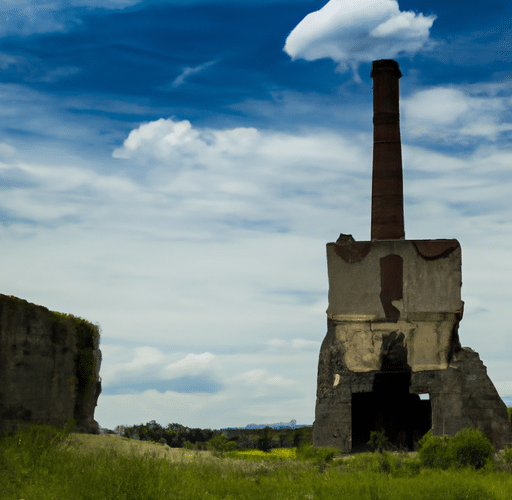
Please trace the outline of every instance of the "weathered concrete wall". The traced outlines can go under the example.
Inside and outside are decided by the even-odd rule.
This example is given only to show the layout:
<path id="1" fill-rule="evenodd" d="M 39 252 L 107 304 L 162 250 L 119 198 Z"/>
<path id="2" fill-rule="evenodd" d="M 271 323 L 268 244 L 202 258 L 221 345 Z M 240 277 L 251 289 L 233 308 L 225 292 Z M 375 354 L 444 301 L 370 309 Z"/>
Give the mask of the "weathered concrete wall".
<path id="1" fill-rule="evenodd" d="M 447 370 L 417 373 L 412 375 L 410 391 L 420 394 L 429 392 L 432 405 L 432 432 L 437 435 L 454 435 L 462 428 L 477 428 L 487 435 L 496 447 L 501 449 L 512 444 L 512 434 L 506 406 L 495 389 L 494 385 L 488 376 L 486 368 L 480 359 L 478 353 L 466 347 L 455 353 Z"/>
<path id="2" fill-rule="evenodd" d="M 400 340 L 407 352 L 407 365 L 414 371 L 447 368 L 463 308 L 460 291 L 461 285 L 461 252 L 459 243 L 455 240 L 414 241 L 402 240 L 392 240 L 368 242 L 355 242 L 350 235 L 340 235 L 338 242 L 327 244 L 327 253 L 329 284 L 329 306 L 327 311 L 328 319 L 334 322 L 336 329 L 336 338 L 347 369 L 356 372 L 377 370 L 381 369 L 383 351 L 389 348 L 389 342 Z"/>
<path id="3" fill-rule="evenodd" d="M 0 428 L 16 425 L 18 421 L 47 423 L 52 425 L 63 426 L 73 417 L 79 430 L 96 434 L 100 429 L 94 419 L 94 411 L 101 388 L 99 373 L 100 352 L 98 327 L 80 318 L 54 312 L 17 298 L 0 294 Z"/>
<path id="4" fill-rule="evenodd" d="M 512 435 L 505 405 L 497 393 L 477 353 L 460 347 L 458 327 L 463 311 L 461 296 L 461 251 L 457 240 L 388 240 L 356 243 L 351 236 L 341 235 L 337 242 L 327 245 L 329 284 L 328 331 L 321 348 L 319 360 L 316 411 L 313 437 L 315 446 L 335 446 L 346 452 L 367 441 L 370 430 L 387 430 L 396 445 L 411 446 L 431 425 L 434 433 L 452 435 L 464 427 L 479 427 L 498 448 L 512 443 Z M 431 406 L 426 407 L 417 395 L 429 393 Z"/>
<path id="5" fill-rule="evenodd" d="M 487 435 L 497 449 L 512 445 L 512 435 L 506 407 L 488 376 L 485 368 L 477 353 L 467 347 L 455 352 L 447 368 L 410 373 L 407 386 L 400 393 L 395 383 L 387 393 L 376 394 L 376 377 L 387 373 L 382 371 L 352 372 L 346 368 L 335 338 L 335 326 L 329 321 L 329 328 L 321 348 L 319 361 L 317 395 L 313 440 L 315 446 L 335 446 L 343 452 L 353 452 L 353 429 L 364 417 L 368 426 L 367 437 L 361 441 L 367 443 L 370 430 L 384 430 L 378 427 L 378 409 L 384 409 L 393 421 L 394 427 L 403 431 L 405 436 L 401 443 L 395 441 L 395 445 L 412 446 L 430 426 L 435 435 L 455 435 L 462 427 L 478 428 Z M 428 415 L 417 410 L 418 401 L 405 402 L 401 400 L 417 394 L 429 394 L 431 406 L 426 408 Z M 370 397 L 368 405 L 357 411 L 355 398 L 360 395 Z M 373 411 L 373 415 L 366 414 Z"/>

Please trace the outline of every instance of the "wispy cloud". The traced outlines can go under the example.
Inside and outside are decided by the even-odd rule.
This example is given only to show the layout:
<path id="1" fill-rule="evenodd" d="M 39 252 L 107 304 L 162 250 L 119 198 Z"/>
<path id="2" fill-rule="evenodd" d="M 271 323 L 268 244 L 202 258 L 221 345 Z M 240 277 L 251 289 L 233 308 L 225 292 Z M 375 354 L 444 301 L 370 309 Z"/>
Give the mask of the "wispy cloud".
<path id="1" fill-rule="evenodd" d="M 363 2 L 359 0 L 330 0 L 323 8 L 308 15 L 296 26 L 287 38 L 284 49 L 293 59 L 304 59 L 310 61 L 323 58 L 330 58 L 339 64 L 337 70 L 342 72 L 351 67 L 356 70 L 359 62 L 387 58 L 393 58 L 402 53 L 414 54 L 427 46 L 429 39 L 429 31 L 436 17 L 435 15 L 426 16 L 409 11 L 401 12 L 397 0 L 371 0 Z"/>
<path id="2" fill-rule="evenodd" d="M 67 67 L 62 67 L 52 70 L 48 71 L 42 76 L 38 80 L 42 82 L 53 83 L 58 81 L 75 75 L 81 71 L 81 69 L 77 67 L 71 66 L 65 66 Z"/>
<path id="3" fill-rule="evenodd" d="M 170 90 L 175 89 L 181 86 L 186 83 L 187 78 L 191 76 L 199 73 L 212 66 L 218 62 L 216 60 L 206 62 L 194 67 L 188 67 L 183 68 L 182 73 L 175 79 L 169 84 L 159 87 L 160 90 Z"/>
<path id="4" fill-rule="evenodd" d="M 120 9 L 137 4 L 143 0 L 54 0 L 50 1 L 42 0 L 0 0 L 0 34 L 17 34 L 27 36 L 36 33 L 48 33 L 65 31 L 81 22 L 77 12 L 73 11 L 72 7 L 79 7 L 110 9 Z"/>

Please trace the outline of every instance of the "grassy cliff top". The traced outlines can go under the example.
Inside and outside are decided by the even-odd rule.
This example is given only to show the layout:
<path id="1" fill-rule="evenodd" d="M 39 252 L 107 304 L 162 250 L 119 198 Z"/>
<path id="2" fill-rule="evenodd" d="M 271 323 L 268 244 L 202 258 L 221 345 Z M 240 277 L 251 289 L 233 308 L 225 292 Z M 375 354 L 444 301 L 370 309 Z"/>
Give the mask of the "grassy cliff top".
<path id="1" fill-rule="evenodd" d="M 0 304 L 4 304 L 13 309 L 27 309 L 32 312 L 37 312 L 50 315 L 52 322 L 59 323 L 71 323 L 75 328 L 79 337 L 83 335 L 91 337 L 96 346 L 99 340 L 100 330 L 98 325 L 82 318 L 71 314 L 58 312 L 49 310 L 47 307 L 28 302 L 29 301 L 10 295 L 0 294 Z"/>

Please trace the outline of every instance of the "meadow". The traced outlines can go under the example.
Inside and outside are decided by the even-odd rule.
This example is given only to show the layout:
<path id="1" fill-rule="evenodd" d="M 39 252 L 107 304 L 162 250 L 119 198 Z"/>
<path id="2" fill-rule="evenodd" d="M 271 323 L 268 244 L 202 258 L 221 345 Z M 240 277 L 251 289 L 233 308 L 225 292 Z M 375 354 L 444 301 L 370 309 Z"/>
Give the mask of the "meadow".
<path id="1" fill-rule="evenodd" d="M 19 500 L 35 500 L 152 499 L 288 499 L 374 499 L 463 500 L 512 499 L 512 466 L 509 454 L 496 456 L 477 470 L 470 467 L 431 468 L 423 465 L 417 453 L 377 452 L 351 455 L 338 458 L 332 450 L 315 450 L 307 445 L 298 449 L 276 450 L 266 453 L 258 450 L 202 451 L 170 448 L 163 444 L 138 441 L 111 435 L 97 436 L 71 433 L 44 426 L 29 426 L 18 432 L 0 438 L 0 499 Z"/>

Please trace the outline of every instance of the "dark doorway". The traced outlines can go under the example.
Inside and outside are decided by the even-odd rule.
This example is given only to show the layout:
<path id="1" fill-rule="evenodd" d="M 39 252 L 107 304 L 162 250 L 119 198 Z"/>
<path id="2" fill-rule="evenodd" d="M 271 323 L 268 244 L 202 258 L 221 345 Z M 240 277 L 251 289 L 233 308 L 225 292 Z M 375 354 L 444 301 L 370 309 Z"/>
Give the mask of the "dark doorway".
<path id="1" fill-rule="evenodd" d="M 352 393 L 352 451 L 363 451 L 369 449 L 368 443 L 371 431 L 383 431 L 390 445 L 398 449 L 414 449 L 415 444 L 431 427 L 431 409 L 429 400 L 421 400 L 418 394 L 409 394 L 410 372 L 380 372 L 375 375 L 374 386 L 372 393 Z"/>

